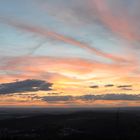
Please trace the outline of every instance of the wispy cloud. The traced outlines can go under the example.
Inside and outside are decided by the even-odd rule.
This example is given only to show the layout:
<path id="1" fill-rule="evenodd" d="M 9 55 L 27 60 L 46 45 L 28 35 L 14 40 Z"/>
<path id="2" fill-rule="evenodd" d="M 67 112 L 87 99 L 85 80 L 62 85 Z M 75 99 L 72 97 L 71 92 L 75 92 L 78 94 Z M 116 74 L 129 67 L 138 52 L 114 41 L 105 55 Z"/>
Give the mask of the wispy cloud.
<path id="1" fill-rule="evenodd" d="M 136 23 L 139 22 L 138 19 L 135 18 L 135 16 L 134 14 L 132 18 L 132 15 L 128 12 L 133 9 L 129 9 L 130 7 L 123 6 L 122 7 L 123 3 L 122 1 L 116 1 L 108 2 L 107 0 L 101 1 L 103 0 L 91 0 L 91 3 L 94 5 L 94 9 L 96 6 L 96 10 L 98 15 L 99 20 L 101 20 L 101 21 L 107 28 L 111 29 L 112 32 L 130 41 L 140 40 L 140 34 L 137 29 L 139 28 L 139 25 Z M 139 5 L 139 1 L 134 1 L 136 2 L 134 3 Z M 132 10 L 134 11 L 138 10 L 137 8 L 135 9 Z M 124 3 L 127 4 L 127 2 Z M 136 5 L 135 6 L 136 8 Z M 137 12 L 138 14 L 138 11 Z"/>
<path id="2" fill-rule="evenodd" d="M 92 53 L 97 55 L 100 56 L 110 59 L 114 61 L 121 62 L 128 62 L 131 60 L 128 60 L 125 58 L 118 56 L 113 55 L 109 53 L 106 53 L 98 49 L 93 46 L 91 46 L 88 44 L 84 42 L 81 42 L 71 37 L 66 36 L 62 34 L 56 32 L 46 28 L 43 28 L 27 24 L 26 24 L 22 22 L 22 23 L 16 20 L 12 20 L 7 18 L 2 18 L 1 16 L 0 21 L 2 22 L 19 29 L 22 30 L 33 33 L 40 36 L 44 37 L 48 37 L 52 38 L 56 40 L 63 41 L 61 42 L 67 43 L 71 45 L 79 47 L 83 49 L 85 49 Z M 35 49 L 35 50 L 40 47 L 41 46 L 37 46 Z"/>
<path id="3" fill-rule="evenodd" d="M 95 72 L 102 73 L 104 72 L 104 75 L 106 75 L 106 73 L 112 75 L 112 74 L 121 75 L 119 76 L 125 75 L 122 73 L 129 74 L 127 73 L 132 73 L 137 67 L 138 66 L 133 66 L 133 63 L 132 65 L 110 64 L 103 63 L 96 61 L 92 61 L 87 59 L 75 58 L 70 58 L 47 57 L 48 56 L 40 57 L 36 56 L 32 57 L 31 56 L 29 57 L 25 56 L 27 57 L 11 57 L 4 60 L 4 64 L 1 66 L 0 67 L 1 70 L 6 71 L 14 71 L 13 75 L 16 76 L 16 70 L 17 72 L 22 72 L 19 74 L 24 75 L 25 73 L 25 76 L 28 72 L 32 75 L 33 74 L 40 75 L 42 72 L 42 74 L 45 72 L 50 72 L 66 74 L 67 73 L 77 75 L 93 73 Z M 8 75 L 12 75 L 12 73 Z"/>

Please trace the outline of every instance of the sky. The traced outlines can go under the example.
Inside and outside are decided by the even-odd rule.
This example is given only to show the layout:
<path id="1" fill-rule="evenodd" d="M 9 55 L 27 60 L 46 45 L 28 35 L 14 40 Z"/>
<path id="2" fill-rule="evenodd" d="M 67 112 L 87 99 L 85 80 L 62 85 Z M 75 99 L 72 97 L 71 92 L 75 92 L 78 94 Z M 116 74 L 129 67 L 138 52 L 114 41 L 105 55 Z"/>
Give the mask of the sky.
<path id="1" fill-rule="evenodd" d="M 139 10 L 140 2 L 139 0 L 60 0 L 0 0 L 0 99 L 0 106 L 34 106 L 57 107 L 107 107 L 130 106 L 140 106 L 140 23 L 140 14 Z"/>

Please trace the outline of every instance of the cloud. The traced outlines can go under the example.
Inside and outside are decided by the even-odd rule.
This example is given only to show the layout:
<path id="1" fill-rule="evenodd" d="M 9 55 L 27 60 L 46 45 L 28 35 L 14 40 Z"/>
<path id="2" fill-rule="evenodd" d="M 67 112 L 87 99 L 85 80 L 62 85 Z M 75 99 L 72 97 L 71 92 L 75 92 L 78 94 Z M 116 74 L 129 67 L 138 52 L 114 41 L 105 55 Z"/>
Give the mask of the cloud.
<path id="1" fill-rule="evenodd" d="M 70 101 L 74 99 L 73 98 L 72 96 L 46 96 L 42 98 L 43 101 L 52 102 L 66 101 Z"/>
<path id="2" fill-rule="evenodd" d="M 139 9 L 138 5 L 140 4 L 139 0 L 136 0 L 132 2 L 125 1 L 119 0 L 115 1 L 105 0 L 85 0 L 77 0 L 76 2 L 72 0 L 69 2 L 64 1 L 66 0 L 62 0 L 58 3 L 55 2 L 55 0 L 44 2 L 46 1 L 40 2 L 41 8 L 39 9 L 47 11 L 47 14 L 51 14 L 50 15 L 62 20 L 66 23 L 66 25 L 71 23 L 72 24 L 77 25 L 77 23 L 81 25 L 81 24 L 85 26 L 90 24 L 94 25 L 95 23 L 102 26 L 110 31 L 114 34 L 126 39 L 129 41 L 133 41 L 138 40 L 140 39 L 139 24 Z M 68 24 L 67 20 L 68 21 L 70 22 Z M 61 7 L 61 12 L 60 10 Z"/>
<path id="3" fill-rule="evenodd" d="M 135 95 L 129 94 L 105 94 L 103 95 L 90 95 L 74 96 L 68 96 L 70 95 L 62 96 L 46 96 L 42 97 L 43 102 L 44 101 L 51 102 L 49 103 L 54 102 L 68 102 L 72 101 L 71 102 L 77 101 L 81 100 L 79 101 L 86 101 L 84 102 L 88 101 L 103 100 L 122 100 L 131 101 L 140 100 L 140 95 L 138 94 L 133 94 Z"/>
<path id="4" fill-rule="evenodd" d="M 10 57 L 6 58 L 3 60 L 3 64 L 0 68 L 4 73 L 7 72 L 6 74 L 9 74 L 6 76 L 5 74 L 4 76 L 9 78 L 12 77 L 16 79 L 24 78 L 25 79 L 34 79 L 34 77 L 36 77 L 35 79 L 40 79 L 44 78 L 41 76 L 47 75 L 47 77 L 61 77 L 64 79 L 70 79 L 66 76 L 69 76 L 69 73 L 75 75 L 73 76 L 81 75 L 81 77 L 87 74 L 92 73 L 96 73 L 97 77 L 99 72 L 100 75 L 99 76 L 107 75 L 111 74 L 109 75 L 121 76 L 125 74 L 126 76 L 128 73 L 132 73 L 136 68 L 135 66 L 131 65 L 112 64 L 108 64 L 86 59 L 78 58 L 54 57 L 42 56 L 26 56 L 23 57 Z M 50 72 L 48 75 L 46 74 L 49 72 Z M 2 77 L 1 75 L 1 79 L 3 79 Z M 55 74 L 56 72 L 57 74 L 57 75 Z M 89 77 L 92 78 L 94 77 Z"/>
<path id="5" fill-rule="evenodd" d="M 115 85 L 111 84 L 108 84 L 103 86 L 107 87 L 113 87 Z"/>
<path id="6" fill-rule="evenodd" d="M 104 94 L 106 95 L 102 95 L 98 96 L 97 94 L 97 98 L 96 101 L 97 99 L 100 100 L 98 99 L 103 100 L 140 100 L 140 95 L 136 95 L 124 94 Z"/>
<path id="7" fill-rule="evenodd" d="M 98 18 L 102 23 L 105 26 L 109 29 L 114 33 L 119 36 L 128 40 L 128 41 L 132 41 L 139 40 L 140 38 L 140 34 L 138 28 L 139 30 L 139 18 L 135 18 L 138 17 L 139 9 L 137 5 L 139 5 L 139 1 L 136 1 L 130 4 L 130 5 L 132 4 L 134 6 L 125 6 L 129 4 L 128 3 L 124 1 L 118 0 L 114 2 L 115 1 L 111 1 L 103 0 L 105 1 L 99 0 L 90 0 L 92 4 L 91 4 L 96 11 L 98 16 Z M 133 14 L 132 16 L 131 10 L 133 10 Z"/>
<path id="8" fill-rule="evenodd" d="M 47 91 L 51 90 L 52 83 L 49 83 L 45 81 L 41 80 L 37 80 L 31 79 L 33 80 L 28 79 L 23 81 L 18 81 L 10 83 L 8 83 L 0 84 L 0 94 L 4 94 L 19 93 L 30 92 L 34 92 L 42 90 L 43 91 Z"/>
<path id="9" fill-rule="evenodd" d="M 94 86 L 90 86 L 90 88 L 99 88 L 99 86 L 97 85 L 92 85 Z"/>
<path id="10" fill-rule="evenodd" d="M 52 92 L 54 93 L 48 93 L 48 95 L 58 95 L 62 93 L 58 93 Z"/>
<path id="11" fill-rule="evenodd" d="M 133 86 L 131 85 L 120 85 L 116 87 L 120 88 L 128 88 Z"/>
<path id="12" fill-rule="evenodd" d="M 131 88 L 123 88 L 120 90 L 127 90 L 125 91 L 134 90 Z"/>
<path id="13" fill-rule="evenodd" d="M 13 20 L 5 18 L 0 17 L 0 21 L 3 23 L 5 23 L 9 25 L 24 31 L 36 34 L 37 35 L 47 38 L 45 37 L 49 37 L 62 42 L 67 43 L 74 46 L 84 49 L 90 52 L 91 53 L 95 54 L 99 56 L 103 56 L 102 57 L 110 59 L 114 61 L 121 62 L 125 62 L 129 63 L 131 61 L 129 60 L 128 60 L 119 56 L 114 55 L 109 53 L 106 53 L 102 51 L 101 50 L 94 47 L 95 46 L 90 46 L 90 45 L 84 42 L 81 42 L 73 38 L 56 32 L 49 29 L 39 27 L 23 23 L 22 21 L 22 23 L 16 20 Z M 35 47 L 35 51 L 39 48 L 40 48 L 41 45 Z M 30 53 L 33 53 L 33 49 L 32 52 Z"/>
<path id="14" fill-rule="evenodd" d="M 133 90 L 132 87 L 132 85 L 120 85 L 116 87 L 122 89 L 120 90 L 128 91 Z"/>
<path id="15" fill-rule="evenodd" d="M 140 95 L 134 95 L 130 94 L 132 95 L 128 94 L 105 94 L 103 95 L 86 95 L 77 97 L 78 99 L 87 100 L 140 100 Z"/>

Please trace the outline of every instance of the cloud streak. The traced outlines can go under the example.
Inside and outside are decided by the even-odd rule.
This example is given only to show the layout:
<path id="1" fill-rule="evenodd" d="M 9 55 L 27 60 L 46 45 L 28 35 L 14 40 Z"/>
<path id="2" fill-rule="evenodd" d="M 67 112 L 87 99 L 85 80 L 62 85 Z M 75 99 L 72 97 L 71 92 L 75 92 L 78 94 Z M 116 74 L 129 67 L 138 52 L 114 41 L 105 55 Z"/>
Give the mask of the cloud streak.
<path id="1" fill-rule="evenodd" d="M 121 85 L 116 87 L 120 88 L 129 88 L 133 86 L 131 85 Z"/>
<path id="2" fill-rule="evenodd" d="M 53 39 L 64 42 L 65 43 L 67 43 L 71 45 L 76 46 L 80 48 L 84 49 L 92 53 L 102 57 L 110 59 L 114 61 L 121 62 L 128 62 L 131 60 L 128 60 L 119 56 L 111 55 L 113 54 L 106 53 L 94 47 L 89 45 L 89 44 L 82 42 L 79 41 L 73 38 L 66 36 L 63 35 L 54 31 L 48 30 L 50 29 L 42 28 L 34 26 L 19 22 L 15 20 L 11 20 L 6 18 L 2 18 L 1 16 L 0 21 L 2 22 L 9 25 L 19 29 L 22 30 L 32 33 L 34 33 L 35 34 L 46 38 L 47 37 L 53 38 Z M 41 47 L 39 46 L 35 48 L 35 50 Z"/>
<path id="3" fill-rule="evenodd" d="M 123 5 L 123 2 L 121 1 L 110 2 L 110 3 L 106 0 L 90 0 L 90 3 L 92 3 L 96 9 L 98 16 L 99 20 L 108 28 L 114 33 L 117 35 L 121 36 L 121 37 L 130 41 L 140 40 L 140 35 L 137 29 L 138 29 L 138 25 L 137 23 L 139 22 L 138 19 L 134 18 L 134 14 L 133 17 L 129 15 L 131 14 L 129 13 L 128 12 L 132 9 L 128 9 L 131 7 L 121 6 Z M 134 2 L 134 3 L 139 5 L 139 1 Z M 139 9 L 136 8 L 135 10 L 133 8 L 133 12 L 134 12 Z M 120 14 L 121 11 L 121 16 Z M 136 5 L 134 6 L 136 7 Z M 117 6 L 117 10 L 116 8 Z M 122 13 L 123 11 L 123 15 Z M 138 11 L 137 12 L 138 14 Z"/>
<path id="4" fill-rule="evenodd" d="M 18 71 L 24 74 L 25 73 L 31 72 L 31 74 L 35 74 L 37 75 L 41 73 L 48 72 L 58 72 L 63 74 L 66 73 L 70 73 L 76 75 L 82 74 L 97 73 L 104 72 L 104 75 L 108 74 L 123 75 L 125 75 L 122 73 L 129 74 L 127 73 L 131 73 L 138 67 L 131 65 L 112 64 L 107 64 L 96 61 L 88 60 L 89 59 L 75 58 L 68 59 L 68 58 L 49 57 L 46 56 L 42 57 L 37 56 L 31 57 L 26 56 L 26 57 L 11 57 L 4 60 L 4 65 L 0 66 L 0 69 L 4 71 Z"/>
<path id="5" fill-rule="evenodd" d="M 90 86 L 90 88 L 99 88 L 99 86 L 97 85 L 92 85 L 94 86 Z"/>
<path id="6" fill-rule="evenodd" d="M 107 101 L 113 100 L 120 101 L 118 100 L 133 101 L 138 101 L 140 100 L 140 96 L 139 94 L 135 95 L 123 94 L 105 94 L 103 95 L 91 95 L 75 96 L 68 96 L 70 95 L 62 96 L 46 96 L 42 97 L 42 100 L 50 103 L 57 102 L 73 102 L 78 100 L 85 101 L 85 102 L 88 101 L 93 101 L 93 102 L 97 100 L 107 100 L 105 101 L 109 100 Z"/>
<path id="7" fill-rule="evenodd" d="M 106 84 L 108 85 L 104 85 L 104 87 L 113 87 L 115 85 L 111 84 Z"/>

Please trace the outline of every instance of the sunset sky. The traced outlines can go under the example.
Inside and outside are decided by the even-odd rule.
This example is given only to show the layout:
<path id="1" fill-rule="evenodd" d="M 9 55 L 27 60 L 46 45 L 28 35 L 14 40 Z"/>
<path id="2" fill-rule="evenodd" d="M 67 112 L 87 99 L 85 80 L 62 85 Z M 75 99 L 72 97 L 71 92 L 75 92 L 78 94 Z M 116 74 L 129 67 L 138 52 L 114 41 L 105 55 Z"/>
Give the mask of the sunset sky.
<path id="1" fill-rule="evenodd" d="M 105 107 L 128 106 L 140 106 L 140 9 L 140 0 L 0 0 L 0 100 L 0 106 L 34 106 L 57 107 Z"/>

